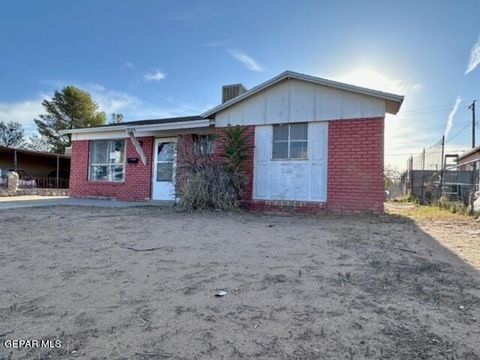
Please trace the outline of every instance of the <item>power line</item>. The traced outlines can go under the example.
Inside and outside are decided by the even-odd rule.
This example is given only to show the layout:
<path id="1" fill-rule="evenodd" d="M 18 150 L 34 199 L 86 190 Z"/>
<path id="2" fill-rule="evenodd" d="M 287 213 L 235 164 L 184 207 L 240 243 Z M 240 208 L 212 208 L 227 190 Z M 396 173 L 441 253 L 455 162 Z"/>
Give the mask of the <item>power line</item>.
<path id="1" fill-rule="evenodd" d="M 447 144 L 448 143 L 451 141 L 460 134 L 466 129 L 470 126 L 470 123 L 467 123 L 464 127 L 453 136 L 448 138 Z"/>
<path id="2" fill-rule="evenodd" d="M 451 104 L 435 105 L 427 107 L 423 107 L 411 109 L 401 113 L 406 113 L 423 111 L 432 110 L 443 108 L 449 108 L 453 107 L 454 103 L 449 103 Z"/>

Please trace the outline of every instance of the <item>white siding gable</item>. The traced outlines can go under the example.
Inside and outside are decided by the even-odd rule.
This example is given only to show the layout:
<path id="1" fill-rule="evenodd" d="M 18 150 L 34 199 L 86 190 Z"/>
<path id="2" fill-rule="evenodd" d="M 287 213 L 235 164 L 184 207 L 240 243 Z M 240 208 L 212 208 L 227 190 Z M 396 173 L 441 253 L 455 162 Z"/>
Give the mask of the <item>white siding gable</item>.
<path id="1" fill-rule="evenodd" d="M 294 79 L 287 79 L 219 112 L 215 116 L 217 127 L 224 127 L 230 125 L 258 125 L 293 122 L 325 121 L 330 120 L 373 117 L 385 117 L 385 100 L 370 96 L 338 89 Z"/>

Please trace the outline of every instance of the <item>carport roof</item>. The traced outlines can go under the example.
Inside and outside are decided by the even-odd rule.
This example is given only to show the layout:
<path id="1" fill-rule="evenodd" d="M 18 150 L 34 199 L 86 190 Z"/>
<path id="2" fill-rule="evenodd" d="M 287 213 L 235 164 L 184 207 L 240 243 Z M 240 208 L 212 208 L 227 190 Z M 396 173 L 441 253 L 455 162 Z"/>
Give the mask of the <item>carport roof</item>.
<path id="1" fill-rule="evenodd" d="M 45 152 L 32 150 L 15 148 L 10 147 L 0 146 L 0 152 L 5 153 L 12 153 L 12 155 L 15 151 L 20 154 L 26 154 L 34 156 L 49 157 L 55 157 L 70 158 L 71 156 L 66 154 L 62 154 L 49 152 Z"/>

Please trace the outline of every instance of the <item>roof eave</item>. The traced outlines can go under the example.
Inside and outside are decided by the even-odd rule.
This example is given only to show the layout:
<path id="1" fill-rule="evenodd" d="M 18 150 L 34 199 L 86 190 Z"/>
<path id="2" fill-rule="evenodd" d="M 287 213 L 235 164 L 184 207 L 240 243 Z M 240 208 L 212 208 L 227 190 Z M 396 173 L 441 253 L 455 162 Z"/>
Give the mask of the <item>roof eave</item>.
<path id="1" fill-rule="evenodd" d="M 138 125 L 125 123 L 120 126 L 110 126 L 90 128 L 83 128 L 64 130 L 60 132 L 63 135 L 69 134 L 92 133 L 97 133 L 113 131 L 126 131 L 130 130 L 139 131 L 156 131 L 195 128 L 207 127 L 211 125 L 212 121 L 211 119 L 205 119 L 201 120 L 194 120 L 178 122 L 163 123 L 157 124 L 148 124 Z"/>
<path id="2" fill-rule="evenodd" d="M 463 153 L 458 156 L 458 160 L 460 160 L 469 156 L 477 152 L 480 152 L 480 146 L 473 148 Z"/>

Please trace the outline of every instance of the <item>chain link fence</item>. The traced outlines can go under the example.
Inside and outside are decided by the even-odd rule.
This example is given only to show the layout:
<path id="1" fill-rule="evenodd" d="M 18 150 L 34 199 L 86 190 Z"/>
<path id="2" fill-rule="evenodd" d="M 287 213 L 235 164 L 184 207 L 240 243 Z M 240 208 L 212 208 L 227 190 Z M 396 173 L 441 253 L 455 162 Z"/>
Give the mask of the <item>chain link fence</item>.
<path id="1" fill-rule="evenodd" d="M 480 169 L 473 167 L 473 170 L 466 170 L 464 166 L 457 164 L 458 154 L 445 154 L 445 140 L 443 136 L 441 139 L 428 148 L 424 149 L 422 153 L 409 157 L 407 165 L 407 171 L 402 175 L 401 182 L 402 191 L 404 195 L 411 196 L 417 199 L 424 204 L 429 204 L 436 200 L 439 200 L 442 196 L 451 201 L 463 202 L 466 206 L 471 199 L 471 194 L 479 191 Z"/>

